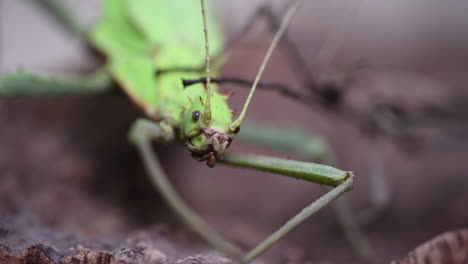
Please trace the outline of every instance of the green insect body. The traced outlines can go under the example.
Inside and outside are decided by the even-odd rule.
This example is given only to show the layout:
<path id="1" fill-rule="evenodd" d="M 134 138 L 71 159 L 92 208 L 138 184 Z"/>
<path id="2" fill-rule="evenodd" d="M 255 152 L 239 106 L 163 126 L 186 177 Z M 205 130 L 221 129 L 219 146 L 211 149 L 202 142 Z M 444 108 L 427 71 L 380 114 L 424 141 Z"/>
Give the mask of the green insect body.
<path id="1" fill-rule="evenodd" d="M 207 96 L 207 89 L 201 83 L 184 88 L 181 82 L 182 78 L 199 78 L 203 76 L 203 72 L 176 70 L 156 75 L 157 70 L 189 68 L 197 69 L 204 65 L 205 56 L 202 30 L 203 24 L 199 11 L 200 7 L 198 1 L 115 0 L 103 0 L 104 13 L 101 20 L 90 32 L 91 43 L 99 50 L 107 56 L 108 67 L 113 77 L 136 104 L 155 122 L 164 122 L 174 127 L 179 133 L 179 139 L 184 140 L 196 159 L 207 160 L 210 166 L 214 165 L 216 154 L 219 159 L 230 143 L 235 133 L 229 130 L 229 126 L 232 122 L 232 113 L 227 102 L 228 97 L 219 93 L 216 86 L 212 84 L 211 103 L 212 117 L 209 123 L 204 122 L 203 110 Z M 222 35 L 216 23 L 210 18 L 209 23 L 211 42 L 210 49 L 215 53 L 220 52 L 223 45 Z M 167 10 L 156 15 L 154 10 Z M 210 151 L 213 145 L 215 151 Z"/>
<path id="2" fill-rule="evenodd" d="M 238 117 L 234 120 L 227 101 L 228 97 L 219 93 L 217 85 L 209 85 L 209 52 L 219 55 L 224 45 L 221 31 L 203 0 L 102 0 L 103 14 L 101 20 L 89 31 L 81 30 L 74 21 L 70 12 L 59 5 L 60 0 L 43 0 L 37 2 L 43 5 L 74 34 L 82 37 L 86 35 L 88 42 L 107 57 L 106 67 L 81 82 L 72 79 L 48 78 L 32 74 L 16 73 L 0 76 L 0 96 L 49 95 L 79 94 L 84 95 L 98 94 L 110 91 L 115 81 L 131 99 L 151 120 L 138 119 L 131 127 L 129 137 L 141 156 L 145 168 L 154 184 L 170 206 L 189 226 L 214 247 L 242 263 L 248 263 L 268 249 L 299 224 L 351 188 L 354 180 L 354 173 L 323 165 L 248 154 L 224 154 L 242 124 L 257 84 L 274 50 L 302 0 L 292 1 L 273 38 L 263 60 L 242 110 Z M 223 237 L 185 204 L 171 185 L 151 147 L 152 140 L 171 142 L 178 140 L 185 143 L 194 158 L 206 162 L 211 168 L 219 160 L 232 165 L 266 171 L 336 187 L 308 206 L 247 253 Z M 252 127 L 244 126 L 244 135 L 239 135 L 239 139 L 296 151 L 314 159 L 321 158 L 325 147 L 312 138 L 301 134 L 262 127 Z M 197 79 L 207 76 L 206 86 L 200 83 L 184 88 L 181 79 Z M 200 2 L 204 15 L 200 16 Z M 206 64 L 205 72 L 200 69 Z M 213 75 L 218 70 L 215 65 Z M 209 42 L 207 28 L 210 32 Z"/>

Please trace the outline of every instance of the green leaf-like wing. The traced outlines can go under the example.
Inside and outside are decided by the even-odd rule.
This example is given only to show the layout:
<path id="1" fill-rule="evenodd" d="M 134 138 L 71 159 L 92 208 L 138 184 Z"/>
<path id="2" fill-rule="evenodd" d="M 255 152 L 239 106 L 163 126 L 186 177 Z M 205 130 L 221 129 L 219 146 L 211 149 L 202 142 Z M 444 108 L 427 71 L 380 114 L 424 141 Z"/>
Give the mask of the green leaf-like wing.
<path id="1" fill-rule="evenodd" d="M 192 0 L 127 0 L 129 11 L 129 15 L 136 26 L 152 45 L 162 47 L 177 44 L 182 44 L 188 49 L 192 50 L 192 58 L 188 57 L 186 62 L 181 61 L 181 67 L 198 67 L 204 64 L 205 52 L 204 48 L 205 43 L 203 31 L 203 22 L 200 1 Z M 207 15 L 210 46 L 210 54 L 218 54 L 221 50 L 223 46 L 223 37 L 219 26 L 216 22 L 214 15 L 209 6 L 207 6 Z M 158 65 L 162 68 L 166 65 Z M 197 64 L 193 65 L 194 61 Z"/>
<path id="2" fill-rule="evenodd" d="M 157 85 L 153 61 L 146 57 L 138 56 L 119 56 L 111 59 L 109 63 L 109 69 L 116 80 L 133 101 L 137 103 L 145 112 L 151 114 L 159 101 L 159 89 L 157 89 Z"/>
<path id="3" fill-rule="evenodd" d="M 99 50 L 110 57 L 124 55 L 129 55 L 133 56 L 138 55 L 150 55 L 151 49 L 150 43 L 135 27 L 128 18 L 126 8 L 126 0 L 102 0 L 102 5 L 103 13 L 99 23 L 94 27 L 90 33 L 90 39 L 92 44 Z"/>
<path id="4" fill-rule="evenodd" d="M 157 87 L 155 77 L 154 63 L 151 57 L 151 47 L 150 43 L 135 27 L 128 18 L 126 0 L 103 0 L 103 14 L 101 20 L 93 29 L 90 33 L 90 40 L 93 45 L 107 56 L 109 69 L 113 77 L 122 87 L 129 96 L 142 108 L 147 112 L 156 105 L 158 100 Z"/>
<path id="5" fill-rule="evenodd" d="M 156 69 L 180 67 L 188 68 L 199 67 L 204 64 L 204 46 L 203 23 L 199 1 L 190 0 L 103 0 L 103 15 L 100 21 L 90 33 L 90 42 L 108 57 L 108 66 L 113 77 L 123 88 L 128 95 L 141 107 L 148 113 L 157 107 L 160 102 L 161 96 L 166 97 L 179 89 L 159 88 L 155 73 Z M 211 15 L 209 15 L 210 49 L 213 55 L 220 51 L 223 44 L 222 36 L 218 26 Z M 182 77 L 173 76 L 178 80 Z"/>

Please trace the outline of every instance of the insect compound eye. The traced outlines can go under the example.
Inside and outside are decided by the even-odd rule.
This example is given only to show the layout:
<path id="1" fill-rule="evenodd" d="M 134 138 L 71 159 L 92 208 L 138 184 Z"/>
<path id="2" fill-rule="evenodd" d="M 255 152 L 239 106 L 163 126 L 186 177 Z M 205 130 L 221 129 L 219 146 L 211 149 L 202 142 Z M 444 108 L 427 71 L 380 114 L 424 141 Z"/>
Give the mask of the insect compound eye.
<path id="1" fill-rule="evenodd" d="M 194 121 L 198 121 L 201 115 L 201 112 L 197 110 L 192 112 L 192 117 Z"/>

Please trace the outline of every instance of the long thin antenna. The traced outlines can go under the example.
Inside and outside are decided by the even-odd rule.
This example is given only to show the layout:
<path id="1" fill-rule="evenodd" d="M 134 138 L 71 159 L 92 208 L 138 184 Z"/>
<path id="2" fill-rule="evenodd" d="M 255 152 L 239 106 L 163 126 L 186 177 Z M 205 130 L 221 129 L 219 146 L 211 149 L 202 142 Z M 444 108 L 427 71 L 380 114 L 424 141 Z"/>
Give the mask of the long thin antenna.
<path id="1" fill-rule="evenodd" d="M 205 1 L 201 0 L 201 9 L 202 13 L 204 30 L 205 44 L 205 50 L 206 54 L 205 58 L 206 70 L 206 83 L 207 95 L 203 116 L 203 120 L 206 125 L 208 125 L 211 121 L 211 92 L 210 65 L 209 43 L 208 35 L 208 31 L 206 15 Z"/>
<path id="2" fill-rule="evenodd" d="M 270 44 L 256 76 L 243 108 L 239 116 L 234 122 L 230 124 L 230 128 L 231 132 L 238 131 L 238 130 L 244 119 L 247 110 L 253 95 L 269 60 L 281 37 L 289 25 L 294 15 L 302 1 L 303 0 L 295 0 L 288 9 L 282 20 L 280 26 L 275 34 L 273 39 Z"/>

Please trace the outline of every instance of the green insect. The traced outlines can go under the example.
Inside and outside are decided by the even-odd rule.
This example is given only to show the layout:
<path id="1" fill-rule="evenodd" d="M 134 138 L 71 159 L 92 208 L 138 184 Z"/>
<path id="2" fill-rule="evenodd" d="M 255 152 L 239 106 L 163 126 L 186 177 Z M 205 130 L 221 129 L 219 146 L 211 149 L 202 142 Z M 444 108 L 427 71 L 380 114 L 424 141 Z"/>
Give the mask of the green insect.
<path id="1" fill-rule="evenodd" d="M 199 14 L 200 2 L 193 0 L 180 1 L 146 0 L 103 0 L 103 14 L 99 23 L 89 31 L 81 31 L 68 12 L 52 0 L 42 0 L 44 4 L 71 30 L 85 37 L 91 45 L 107 57 L 106 67 L 90 77 L 81 80 L 53 79 L 22 73 L 14 73 L 0 76 L 0 96 L 6 96 L 69 94 L 94 94 L 107 92 L 115 81 L 146 115 L 148 119 L 138 119 L 130 129 L 129 138 L 141 154 L 145 167 L 152 180 L 169 204 L 182 219 L 211 245 L 242 263 L 248 263 L 261 254 L 295 227 L 326 205 L 351 188 L 354 178 L 353 173 L 320 164 L 254 155 L 226 153 L 241 127 L 254 92 L 271 54 L 299 6 L 300 1 L 294 1 L 290 6 L 268 50 L 240 115 L 234 119 L 228 104 L 228 97 L 219 93 L 216 85 L 211 82 L 210 77 L 215 74 L 224 58 L 216 55 L 215 72 L 211 73 L 210 53 L 221 55 L 224 46 L 223 37 L 217 23 L 210 14 L 210 8 L 201 0 L 202 18 Z M 325 185 L 336 187 L 303 210 L 250 251 L 245 252 L 222 237 L 206 223 L 182 201 L 164 174 L 151 147 L 151 141 L 183 143 L 196 160 L 206 162 L 210 168 L 219 162 L 267 171 L 302 179 Z M 259 143 L 280 146 L 313 156 L 316 151 L 316 141 L 302 134 L 284 133 L 277 131 L 261 131 L 242 126 L 251 133 L 246 133 L 248 139 L 262 141 Z M 180 79 L 196 79 L 206 76 L 206 82 L 184 87 Z"/>

